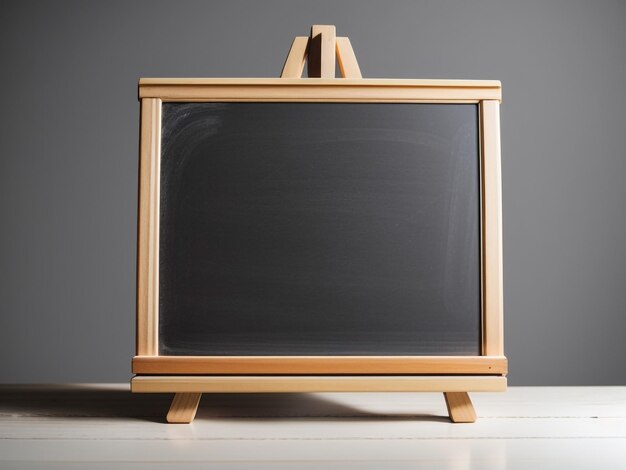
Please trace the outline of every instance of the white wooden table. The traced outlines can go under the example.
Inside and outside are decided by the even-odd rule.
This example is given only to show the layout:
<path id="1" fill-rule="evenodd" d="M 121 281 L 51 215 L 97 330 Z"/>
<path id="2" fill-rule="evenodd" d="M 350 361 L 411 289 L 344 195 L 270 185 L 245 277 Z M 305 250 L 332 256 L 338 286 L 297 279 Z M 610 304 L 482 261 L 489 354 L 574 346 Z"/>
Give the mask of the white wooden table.
<path id="1" fill-rule="evenodd" d="M 195 423 L 188 425 L 163 424 L 171 395 L 130 395 L 127 385 L 58 385 L 53 386 L 0 386 L 0 469 L 52 468 L 57 469 L 91 468 L 174 469 L 186 465 L 192 468 L 254 469 L 394 469 L 405 468 L 452 469 L 579 469 L 626 469 L 626 387 L 512 387 L 504 394 L 471 394 L 479 417 L 475 424 L 450 424 L 442 394 L 422 393 L 228 395 L 204 395 Z"/>

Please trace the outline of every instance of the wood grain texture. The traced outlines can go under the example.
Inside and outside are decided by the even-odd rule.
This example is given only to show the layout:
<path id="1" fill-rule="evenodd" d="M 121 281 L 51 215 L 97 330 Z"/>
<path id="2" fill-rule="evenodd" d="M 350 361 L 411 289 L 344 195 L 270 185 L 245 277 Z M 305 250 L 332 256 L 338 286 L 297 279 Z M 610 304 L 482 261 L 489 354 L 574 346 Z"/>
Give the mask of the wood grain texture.
<path id="1" fill-rule="evenodd" d="M 502 255 L 502 224 L 501 201 L 500 134 L 499 102 L 494 100 L 482 101 L 480 108 L 481 119 L 483 179 L 483 316 L 483 355 L 504 355 L 503 324 L 503 278 Z"/>
<path id="2" fill-rule="evenodd" d="M 352 79 L 361 79 L 362 77 L 361 71 L 349 38 L 345 37 L 336 37 L 336 47 L 337 59 L 342 77 Z"/>
<path id="3" fill-rule="evenodd" d="M 507 373 L 508 366 L 506 357 L 494 357 L 478 356 L 472 357 L 450 356 L 423 357 L 407 356 L 341 356 L 337 357 L 321 356 L 242 356 L 235 357 L 217 356 L 198 356 L 194 357 L 166 356 L 145 357 L 138 356 L 133 359 L 133 373 L 138 374 L 350 374 L 481 374 L 502 375 Z"/>
<path id="4" fill-rule="evenodd" d="M 338 376 L 135 376 L 131 381 L 131 391 L 138 393 L 300 393 L 325 392 L 357 392 L 361 391 L 374 392 L 459 392 L 467 391 L 500 392 L 506 389 L 507 378 L 498 376 Z"/>
<path id="5" fill-rule="evenodd" d="M 296 37 L 293 42 L 287 57 L 281 73 L 281 78 L 300 78 L 302 75 L 306 61 L 308 49 L 309 39 L 308 37 Z"/>
<path id="6" fill-rule="evenodd" d="M 499 81 L 449 80 L 405 80 L 383 79 L 290 79 L 286 78 L 262 79 L 196 79 L 150 78 L 139 80 L 139 96 L 157 98 L 167 101 L 237 101 L 365 101 L 393 102 L 412 101 L 445 102 L 477 102 L 481 100 L 501 100 L 501 85 Z"/>
<path id="7" fill-rule="evenodd" d="M 334 25 L 313 25 L 311 28 L 307 66 L 308 78 L 324 78 L 331 79 L 335 78 L 335 68 L 336 58 L 335 54 L 336 48 L 336 29 Z"/>
<path id="8" fill-rule="evenodd" d="M 166 418 L 168 423 L 175 423 L 186 424 L 190 423 L 194 420 L 202 394 L 200 393 L 176 393 L 173 399 L 168 413 Z"/>
<path id="9" fill-rule="evenodd" d="M 444 396 L 449 415 L 452 422 L 457 423 L 472 423 L 476 421 L 476 413 L 467 392 L 444 392 Z"/>
<path id="10" fill-rule="evenodd" d="M 137 270 L 137 339 L 136 346 L 137 354 L 144 355 L 156 355 L 158 350 L 158 272 L 159 228 L 158 218 L 159 214 L 159 180 L 161 125 L 161 100 L 154 98 L 143 98 L 141 106 L 140 172 L 139 190 L 138 241 Z"/>

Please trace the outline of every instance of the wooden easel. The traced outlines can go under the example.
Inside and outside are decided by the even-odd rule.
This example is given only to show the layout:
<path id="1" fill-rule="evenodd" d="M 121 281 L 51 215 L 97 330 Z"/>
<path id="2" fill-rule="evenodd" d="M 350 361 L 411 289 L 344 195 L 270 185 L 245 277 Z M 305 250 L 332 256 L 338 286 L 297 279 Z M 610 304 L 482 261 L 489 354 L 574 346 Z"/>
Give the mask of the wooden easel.
<path id="1" fill-rule="evenodd" d="M 476 414 L 467 392 L 463 391 L 464 386 L 452 385 L 442 386 L 443 380 L 435 378 L 431 383 L 428 377 L 406 378 L 414 382 L 407 385 L 401 377 L 396 383 L 387 381 L 388 385 L 381 384 L 381 377 L 354 377 L 351 382 L 342 382 L 331 377 L 317 378 L 317 388 L 307 385 L 302 378 L 281 383 L 269 378 L 266 385 L 262 383 L 267 379 L 257 377 L 247 383 L 233 379 L 233 383 L 229 385 L 229 379 L 221 378 L 221 383 L 201 384 L 193 391 L 187 390 L 176 393 L 167 416 L 168 423 L 189 423 L 193 421 L 203 392 L 207 392 L 213 386 L 218 391 L 224 391 L 231 386 L 233 391 L 244 391 L 257 390 L 290 392 L 299 391 L 345 391 L 360 390 L 383 391 L 411 391 L 415 390 L 437 392 L 443 392 L 449 415 L 454 423 L 468 423 L 476 421 Z M 349 39 L 345 37 L 337 37 L 335 25 L 312 25 L 310 37 L 295 37 L 282 70 L 281 78 L 290 79 L 301 79 L 305 63 L 308 63 L 307 74 L 309 78 L 335 79 L 335 63 L 338 62 L 341 75 L 344 79 L 362 79 L 361 72 Z M 164 391 L 171 387 L 164 384 Z"/>

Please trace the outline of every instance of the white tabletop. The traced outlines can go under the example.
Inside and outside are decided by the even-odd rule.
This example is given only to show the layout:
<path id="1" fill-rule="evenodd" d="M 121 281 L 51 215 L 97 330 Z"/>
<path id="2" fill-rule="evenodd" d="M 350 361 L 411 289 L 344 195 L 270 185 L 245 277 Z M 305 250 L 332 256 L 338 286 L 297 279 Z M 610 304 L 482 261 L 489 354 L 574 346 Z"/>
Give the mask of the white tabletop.
<path id="1" fill-rule="evenodd" d="M 190 425 L 163 424 L 171 395 L 129 394 L 127 385 L 84 385 L 0 386 L 0 468 L 92 468 L 175 469 L 188 462 L 192 468 L 324 469 L 395 469 L 400 468 L 463 469 L 626 468 L 626 387 L 510 387 L 506 393 L 471 393 L 479 419 L 475 424 L 453 424 L 448 421 L 443 395 L 435 393 L 287 394 L 204 395 L 195 422 Z"/>

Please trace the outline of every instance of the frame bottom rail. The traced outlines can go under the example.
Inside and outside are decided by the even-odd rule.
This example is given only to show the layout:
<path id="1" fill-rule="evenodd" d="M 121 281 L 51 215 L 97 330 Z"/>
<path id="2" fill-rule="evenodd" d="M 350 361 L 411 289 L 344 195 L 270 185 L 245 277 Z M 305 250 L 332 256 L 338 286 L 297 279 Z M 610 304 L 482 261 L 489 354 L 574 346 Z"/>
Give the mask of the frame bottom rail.
<path id="1" fill-rule="evenodd" d="M 131 391 L 135 393 L 303 393 L 326 392 L 504 392 L 507 386 L 507 378 L 503 376 L 347 376 L 136 376 L 131 379 Z"/>

